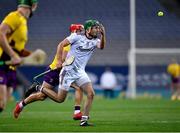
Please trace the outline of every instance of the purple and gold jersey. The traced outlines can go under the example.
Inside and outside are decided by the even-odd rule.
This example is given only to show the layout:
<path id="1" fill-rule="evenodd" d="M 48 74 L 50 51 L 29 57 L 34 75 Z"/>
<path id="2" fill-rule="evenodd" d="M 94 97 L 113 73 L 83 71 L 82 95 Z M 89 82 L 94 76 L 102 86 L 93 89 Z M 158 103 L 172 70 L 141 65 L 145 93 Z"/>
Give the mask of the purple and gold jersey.
<path id="1" fill-rule="evenodd" d="M 53 61 L 50 65 L 49 67 L 52 69 L 55 69 L 56 67 L 56 65 L 58 61 L 57 62 L 57 58 L 56 55 Z M 62 49 L 67 52 L 70 50 L 70 45 L 69 45 L 65 47 Z"/>
<path id="2" fill-rule="evenodd" d="M 9 13 L 2 22 L 2 24 L 6 24 L 7 25 L 11 28 L 13 34 L 7 35 L 7 39 L 9 44 L 13 49 L 15 51 L 16 51 L 18 55 L 25 47 L 25 45 L 28 39 L 27 32 L 28 34 L 27 22 L 26 18 L 19 13 L 18 11 L 14 11 L 14 12 Z M 7 85 L 8 87 L 12 87 L 15 88 L 16 86 L 16 79 L 17 81 L 16 74 L 16 67 L 14 66 L 0 66 L 0 84 Z M 0 46 L 0 60 L 7 61 L 5 60 L 10 60 L 10 59 L 9 55 L 6 54 Z"/>
<path id="3" fill-rule="evenodd" d="M 5 17 L 5 18 L 2 23 L 7 25 L 11 28 L 12 32 L 12 34 L 8 35 L 7 38 L 10 45 L 17 53 L 21 52 L 25 47 L 26 43 L 28 39 L 28 32 L 27 23 L 27 19 L 23 16 L 17 11 L 15 11 L 10 13 Z M 2 57 L 3 51 L 3 50 L 0 46 L 0 57 Z"/>

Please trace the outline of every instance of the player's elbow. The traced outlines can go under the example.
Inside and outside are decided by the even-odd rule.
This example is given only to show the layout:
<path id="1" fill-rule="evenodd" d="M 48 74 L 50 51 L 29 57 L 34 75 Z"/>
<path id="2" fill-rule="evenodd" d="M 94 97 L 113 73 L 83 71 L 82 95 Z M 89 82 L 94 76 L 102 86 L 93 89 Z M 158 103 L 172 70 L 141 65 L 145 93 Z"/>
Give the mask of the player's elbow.
<path id="1" fill-rule="evenodd" d="M 71 43 L 66 39 L 65 38 L 62 42 L 61 41 L 59 45 L 62 47 L 65 47 L 69 45 Z"/>

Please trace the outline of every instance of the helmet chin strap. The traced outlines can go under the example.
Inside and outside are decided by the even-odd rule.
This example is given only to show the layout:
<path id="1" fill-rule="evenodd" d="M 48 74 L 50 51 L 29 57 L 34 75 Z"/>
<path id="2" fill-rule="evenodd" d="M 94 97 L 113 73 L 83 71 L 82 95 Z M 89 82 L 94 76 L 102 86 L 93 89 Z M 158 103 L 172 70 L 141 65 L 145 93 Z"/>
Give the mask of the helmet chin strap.
<path id="1" fill-rule="evenodd" d="M 88 39 L 92 39 L 93 38 L 88 32 L 88 36 L 86 32 L 85 31 L 85 35 Z"/>
<path id="2" fill-rule="evenodd" d="M 91 36 L 93 38 L 97 38 L 97 35 L 93 35 L 89 34 L 89 36 Z"/>
<path id="3" fill-rule="evenodd" d="M 29 17 L 30 19 L 34 14 L 35 10 L 30 9 L 32 10 L 31 11 Z"/>
<path id="4" fill-rule="evenodd" d="M 30 18 L 33 16 L 36 9 L 37 8 L 34 9 L 32 5 L 31 7 L 31 11 L 29 17 Z"/>
<path id="5" fill-rule="evenodd" d="M 29 17 L 30 18 L 34 15 L 32 11 L 31 10 Z"/>

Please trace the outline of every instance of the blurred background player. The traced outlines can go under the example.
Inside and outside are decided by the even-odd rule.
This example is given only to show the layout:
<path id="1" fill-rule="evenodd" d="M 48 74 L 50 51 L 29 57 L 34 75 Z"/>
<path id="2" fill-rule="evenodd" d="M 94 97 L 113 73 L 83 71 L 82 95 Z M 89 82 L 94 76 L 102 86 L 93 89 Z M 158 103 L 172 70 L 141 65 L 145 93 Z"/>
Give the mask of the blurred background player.
<path id="1" fill-rule="evenodd" d="M 14 117 L 17 118 L 25 106 L 33 102 L 40 100 L 45 100 L 47 96 L 44 93 L 40 92 L 35 93 L 31 94 L 33 92 L 33 88 L 40 86 L 36 83 L 34 83 L 26 93 L 26 98 L 17 104 L 15 109 L 14 112 Z M 47 70 L 52 69 L 52 71 L 48 73 L 44 76 L 44 80 L 42 86 L 43 87 L 53 90 L 58 84 L 59 86 L 59 77 L 60 69 L 56 69 L 57 58 L 56 55 L 52 63 L 48 66 Z M 82 115 L 81 110 L 80 112 L 81 103 L 83 95 L 81 89 L 74 84 L 71 87 L 75 88 L 75 101 L 74 112 L 73 119 L 76 120 L 80 120 Z M 69 29 L 71 33 L 76 34 L 82 34 L 80 33 L 84 31 L 84 26 L 80 24 L 71 24 L 70 28 Z M 65 47 L 64 46 L 62 57 L 63 63 L 65 59 L 67 54 L 70 49 L 70 45 L 69 45 Z"/>
<path id="2" fill-rule="evenodd" d="M 180 67 L 178 63 L 175 59 L 173 59 L 171 64 L 169 64 L 167 70 L 171 77 L 171 89 L 172 93 L 171 100 L 174 100 L 179 99 L 180 101 Z"/>
<path id="3" fill-rule="evenodd" d="M 0 113 L 4 108 L 5 110 L 6 103 L 13 90 L 16 86 L 16 66 L 13 66 L 19 64 L 20 64 L 22 60 L 20 57 L 24 57 L 28 56 L 32 53 L 31 52 L 26 50 L 25 47 L 26 44 L 28 39 L 28 34 L 27 21 L 33 14 L 37 7 L 37 0 L 18 0 L 18 7 L 16 11 L 11 12 L 5 17 L 0 26 L 0 60 L 2 61 L 6 61 L 10 60 L 10 64 L 12 65 L 1 65 L 0 68 Z"/>
<path id="4" fill-rule="evenodd" d="M 115 97 L 114 92 L 115 87 L 116 89 L 117 83 L 117 79 L 115 73 L 113 73 L 110 67 L 107 67 L 106 66 L 105 71 L 102 75 L 100 79 L 101 88 L 103 89 L 104 93 L 104 97 L 107 98 L 113 98 Z"/>
<path id="5" fill-rule="evenodd" d="M 85 34 L 83 35 L 72 34 L 61 42 L 59 43 L 56 54 L 58 61 L 56 65 L 57 68 L 61 68 L 62 64 L 62 58 L 63 48 L 68 45 L 71 44 L 71 48 L 69 52 L 68 51 L 68 56 L 74 56 L 75 58 L 74 62 L 70 65 L 64 67 L 61 71 L 59 85 L 58 93 L 52 90 L 48 89 L 44 87 L 39 88 L 40 91 L 45 94 L 53 100 L 60 103 L 64 102 L 68 93 L 71 83 L 75 83 L 86 93 L 87 97 L 86 103 L 84 107 L 83 115 L 81 119 L 80 126 L 92 126 L 88 122 L 89 115 L 91 107 L 95 93 L 90 79 L 85 71 L 85 67 L 96 48 L 103 49 L 104 49 L 106 41 L 105 32 L 103 25 L 102 25 L 96 20 L 89 20 L 84 23 Z M 99 39 L 97 35 L 101 34 Z"/>

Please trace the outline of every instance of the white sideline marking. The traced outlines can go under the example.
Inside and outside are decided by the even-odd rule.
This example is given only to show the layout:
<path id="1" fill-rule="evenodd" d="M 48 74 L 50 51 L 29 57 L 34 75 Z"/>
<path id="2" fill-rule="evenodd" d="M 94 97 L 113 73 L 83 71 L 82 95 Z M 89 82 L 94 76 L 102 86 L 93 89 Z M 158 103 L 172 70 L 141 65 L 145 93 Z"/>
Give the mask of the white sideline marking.
<path id="1" fill-rule="evenodd" d="M 151 123 L 180 123 L 180 121 L 167 121 L 164 120 L 160 121 L 151 121 Z"/>

